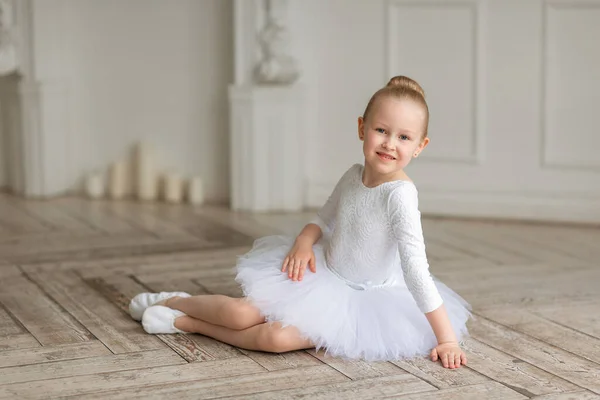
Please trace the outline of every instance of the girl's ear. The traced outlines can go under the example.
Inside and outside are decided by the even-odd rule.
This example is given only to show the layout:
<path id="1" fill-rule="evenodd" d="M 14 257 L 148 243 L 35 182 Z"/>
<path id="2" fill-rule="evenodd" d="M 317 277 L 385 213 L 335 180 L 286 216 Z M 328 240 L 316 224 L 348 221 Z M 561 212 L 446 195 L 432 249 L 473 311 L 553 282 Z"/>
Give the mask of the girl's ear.
<path id="1" fill-rule="evenodd" d="M 364 120 L 362 116 L 358 117 L 358 135 L 360 140 L 363 141 L 364 139 Z"/>
<path id="2" fill-rule="evenodd" d="M 415 151 L 414 155 L 412 156 L 417 157 L 423 151 L 428 144 L 429 144 L 430 140 L 427 136 L 426 138 L 424 138 Z"/>

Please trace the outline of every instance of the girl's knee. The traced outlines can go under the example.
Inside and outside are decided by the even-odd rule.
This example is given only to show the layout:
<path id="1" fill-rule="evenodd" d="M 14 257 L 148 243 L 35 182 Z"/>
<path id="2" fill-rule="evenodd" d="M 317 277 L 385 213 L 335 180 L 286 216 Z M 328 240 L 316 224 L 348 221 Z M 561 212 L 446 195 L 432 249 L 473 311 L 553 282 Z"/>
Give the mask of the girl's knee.
<path id="1" fill-rule="evenodd" d="M 222 319 L 229 321 L 228 326 L 232 329 L 242 330 L 262 322 L 262 318 L 257 308 L 242 299 L 234 299 L 236 300 L 226 302 L 222 307 L 220 311 Z"/>
<path id="2" fill-rule="evenodd" d="M 258 347 L 264 351 L 276 353 L 281 353 L 296 350 L 307 347 L 309 347 L 305 340 L 301 338 L 295 329 L 291 328 L 282 328 L 277 325 L 273 325 L 265 324 L 263 329 L 258 336 Z"/>

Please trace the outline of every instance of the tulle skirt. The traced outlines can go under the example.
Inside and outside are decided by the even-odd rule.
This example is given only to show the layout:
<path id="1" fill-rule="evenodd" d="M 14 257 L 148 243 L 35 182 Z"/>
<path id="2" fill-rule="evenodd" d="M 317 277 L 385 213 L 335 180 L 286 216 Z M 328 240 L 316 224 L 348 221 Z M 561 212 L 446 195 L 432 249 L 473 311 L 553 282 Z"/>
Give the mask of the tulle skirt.
<path id="1" fill-rule="evenodd" d="M 292 325 L 298 329 L 304 337 L 310 339 L 317 349 L 323 348 L 330 355 L 352 359 L 362 359 L 370 361 L 395 360 L 429 354 L 438 342 L 425 315 L 420 310 L 405 285 L 392 286 L 362 290 L 353 288 L 329 270 L 325 262 L 323 246 L 320 242 L 314 245 L 316 264 L 316 274 L 307 269 L 301 282 L 289 280 L 287 273 L 281 272 L 282 263 L 292 246 L 295 239 L 285 236 L 269 236 L 256 240 L 252 249 L 238 259 L 236 281 L 240 284 L 245 295 L 262 313 L 269 322 L 279 322 L 284 326 Z M 445 285 L 434 278 L 455 332 L 460 340 L 467 334 L 466 322 L 470 316 L 470 306 L 458 295 Z"/>

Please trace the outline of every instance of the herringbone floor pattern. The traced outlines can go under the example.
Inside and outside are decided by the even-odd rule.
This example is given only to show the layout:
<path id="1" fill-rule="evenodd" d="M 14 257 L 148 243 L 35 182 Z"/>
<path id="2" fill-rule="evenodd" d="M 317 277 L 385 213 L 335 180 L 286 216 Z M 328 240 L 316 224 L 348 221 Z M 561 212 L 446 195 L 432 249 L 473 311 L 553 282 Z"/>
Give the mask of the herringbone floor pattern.
<path id="1" fill-rule="evenodd" d="M 254 238 L 267 234 L 296 232 L 311 215 L 251 215 L 232 213 L 223 208 L 178 206 L 66 199 L 47 201 L 24 201 L 5 195 L 0 198 L 0 398 L 168 398 L 363 399 L 384 398 L 419 399 L 600 399 L 600 230 L 596 228 L 440 219 L 423 219 L 432 272 L 473 304 L 476 319 L 470 323 L 471 336 L 466 343 L 469 367 L 446 371 L 438 364 L 422 359 L 383 363 L 352 362 L 326 357 L 311 350 L 275 355 L 238 349 L 199 335 L 148 335 L 125 313 L 129 299 L 140 291 L 184 290 L 194 294 L 217 293 L 240 296 L 232 277 L 236 256 L 248 250 Z"/>

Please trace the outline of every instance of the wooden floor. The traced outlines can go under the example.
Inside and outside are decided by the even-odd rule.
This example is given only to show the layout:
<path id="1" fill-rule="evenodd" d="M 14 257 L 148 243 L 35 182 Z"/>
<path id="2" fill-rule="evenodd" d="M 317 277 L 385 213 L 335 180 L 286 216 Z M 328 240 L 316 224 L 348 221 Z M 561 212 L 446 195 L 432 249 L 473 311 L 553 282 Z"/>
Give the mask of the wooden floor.
<path id="1" fill-rule="evenodd" d="M 95 202 L 79 199 L 66 199 L 47 202 L 24 201 L 5 196 L 0 197 L 0 398 L 169 398 L 364 399 L 383 398 L 420 399 L 600 399 L 600 230 L 593 228 L 433 219 L 423 220 L 432 273 L 470 301 L 477 319 L 470 323 L 471 338 L 466 341 L 469 367 L 445 371 L 440 365 L 424 359 L 387 363 L 347 362 L 307 350 L 279 355 L 240 350 L 199 335 L 148 335 L 125 312 L 130 298 L 137 292 L 183 290 L 196 294 L 209 293 L 241 295 L 232 278 L 236 256 L 246 251 L 255 237 L 275 233 L 294 233 L 310 218 L 310 214 L 249 216 L 214 207 L 193 208 L 151 204 Z"/>

